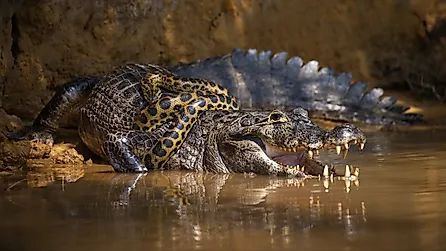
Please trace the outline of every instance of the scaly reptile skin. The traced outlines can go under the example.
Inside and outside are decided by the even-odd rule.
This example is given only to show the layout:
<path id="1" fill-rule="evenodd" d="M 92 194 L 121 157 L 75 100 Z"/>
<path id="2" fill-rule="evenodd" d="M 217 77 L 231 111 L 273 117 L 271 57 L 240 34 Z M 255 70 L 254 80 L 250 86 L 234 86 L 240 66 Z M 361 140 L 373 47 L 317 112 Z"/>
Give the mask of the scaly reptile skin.
<path id="1" fill-rule="evenodd" d="M 270 51 L 258 51 L 254 49 L 250 49 L 245 52 L 240 49 L 235 49 L 231 54 L 209 58 L 204 60 L 168 67 L 174 73 L 184 77 L 195 77 L 202 78 L 219 83 L 237 98 L 242 109 L 280 109 L 291 110 L 299 106 L 309 111 L 312 117 L 315 117 L 339 121 L 357 121 L 374 124 L 411 124 L 422 120 L 422 115 L 405 112 L 410 108 L 404 106 L 396 105 L 397 99 L 389 96 L 383 96 L 384 92 L 381 88 L 376 88 L 366 91 L 368 83 L 360 82 L 352 82 L 352 75 L 348 73 L 335 74 L 331 69 L 325 67 L 320 69 L 318 61 L 313 60 L 304 64 L 300 57 L 292 57 L 288 59 L 288 53 L 282 52 L 272 55 Z"/>
<path id="2" fill-rule="evenodd" d="M 182 78 L 173 74 L 165 69 L 154 65 L 139 65 L 135 64 L 126 68 L 139 67 L 144 72 L 148 71 L 146 75 L 140 80 L 144 99 L 148 103 L 141 111 L 135 122 L 134 130 L 148 132 L 152 132 L 157 128 L 169 121 L 172 122 L 170 126 L 151 148 L 143 158 L 144 165 L 151 169 L 157 169 L 162 168 L 166 161 L 179 149 L 202 112 L 209 110 L 223 110 L 234 111 L 239 109 L 236 99 L 230 95 L 226 89 L 215 83 L 201 79 L 191 78 Z M 118 69 L 118 74 L 122 73 Z M 125 67 L 122 71 L 126 71 Z"/>
<path id="3" fill-rule="evenodd" d="M 338 146 L 346 150 L 345 146 L 349 147 L 353 143 L 360 145 L 365 143 L 366 139 L 360 129 L 350 124 L 345 124 L 328 131 L 321 128 L 312 122 L 308 117 L 308 113 L 303 108 L 297 108 L 290 112 L 285 112 L 274 110 L 270 112 L 264 111 L 207 111 L 201 116 L 200 121 L 192 131 L 189 137 L 177 153 L 165 164 L 171 169 L 184 169 L 222 173 L 241 172 L 250 172 L 261 174 L 294 175 L 302 177 L 306 174 L 317 175 L 323 175 L 323 165 L 309 156 L 308 152 L 314 152 L 320 149 L 329 149 Z M 346 146 L 344 142 L 349 142 Z"/>
<path id="4" fill-rule="evenodd" d="M 278 53 L 272 56 L 270 51 L 258 52 L 254 50 L 243 51 L 237 48 L 232 54 L 166 68 L 181 77 L 204 79 L 217 82 L 237 96 L 242 108 L 251 109 L 280 109 L 282 113 L 289 117 L 289 113 L 283 111 L 300 106 L 310 111 L 311 115 L 330 119 L 383 124 L 393 123 L 402 124 L 420 121 L 422 116 L 418 114 L 409 114 L 405 112 L 408 108 L 395 105 L 396 99 L 391 97 L 382 97 L 383 89 L 376 88 L 366 92 L 367 85 L 362 82 L 351 83 L 351 75 L 347 73 L 336 75 L 328 68 L 319 69 L 318 61 L 311 61 L 304 65 L 299 57 L 287 58 L 287 53 Z M 83 139 L 91 149 L 109 160 L 117 171 L 142 171 L 146 169 L 144 159 L 139 157 L 143 153 L 147 154 L 147 147 L 153 146 L 153 142 L 160 139 L 170 125 L 170 121 L 154 131 L 150 125 L 164 123 L 169 120 L 157 121 L 152 116 L 148 129 L 140 127 L 135 131 L 135 122 L 146 122 L 142 115 L 148 116 L 147 101 L 157 91 L 143 91 L 143 82 L 149 71 L 135 66 L 130 65 L 119 68 L 105 77 L 81 78 L 68 83 L 55 96 L 39 115 L 30 131 L 16 134 L 12 138 L 26 137 L 51 142 L 53 133 L 57 130 L 60 117 L 80 104 L 83 108 L 80 130 Z M 201 170 L 207 169 L 221 172 L 240 171 L 224 163 L 216 168 L 206 164 L 208 148 L 212 142 L 218 145 L 223 145 L 210 138 L 215 137 L 213 133 L 203 134 L 203 138 L 196 140 L 202 131 L 208 131 L 203 127 L 201 119 L 192 129 L 183 146 L 169 160 L 165 168 L 187 168 Z M 326 140 L 321 142 L 336 144 L 345 148 L 345 142 L 350 141 L 348 137 L 341 140 Z M 201 118 L 206 118 L 213 115 L 228 116 L 219 112 L 205 111 Z M 266 173 L 280 173 L 280 169 L 266 168 Z M 141 147 L 130 142 L 136 141 L 145 142 Z M 258 142 L 259 136 L 252 141 L 245 139 L 249 142 Z M 247 150 L 235 147 L 240 153 Z M 343 129 L 338 131 L 341 134 L 349 130 Z M 207 126 L 220 128 L 213 123 Z M 174 100 L 175 96 L 168 96 L 170 101 Z M 263 173 L 264 169 L 253 171 Z M 313 134 L 318 135 L 318 130 L 314 130 Z M 315 164 L 305 157 L 305 161 Z M 237 114 L 250 114 L 245 111 Z M 224 125 L 230 121 L 220 122 Z M 299 124 L 299 120 L 291 123 Z M 251 144 L 246 142 L 238 145 Z M 146 130 L 152 133 L 140 132 Z"/>
<path id="5" fill-rule="evenodd" d="M 305 177 L 305 173 L 314 175 L 322 174 L 322 165 L 311 158 L 314 152 L 320 149 L 341 146 L 348 148 L 350 143 L 364 144 L 366 140 L 362 132 L 355 126 L 348 124 L 337 127 L 331 131 L 325 131 L 308 119 L 308 113 L 301 107 L 290 112 L 276 111 L 236 111 L 204 110 L 198 122 L 189 128 L 190 134 L 185 139 L 183 144 L 166 163 L 159 163 L 166 168 L 175 168 L 212 171 L 221 173 L 238 172 L 251 172 L 265 174 L 292 175 Z M 167 132 L 179 124 L 178 120 L 169 121 L 150 132 L 135 129 L 135 121 L 146 107 L 148 102 L 142 87 L 142 81 L 151 71 L 152 65 L 129 64 L 118 68 L 101 78 L 90 78 L 78 79 L 65 85 L 63 91 L 57 93 L 38 117 L 31 128 L 11 136 L 15 139 L 24 138 L 51 141 L 53 132 L 57 129 L 58 118 L 69 108 L 80 102 L 82 103 L 79 131 L 83 142 L 93 151 L 109 161 L 116 171 L 125 172 L 137 172 L 146 171 L 154 166 L 149 158 L 151 151 L 157 152 L 158 141 L 167 146 L 164 138 Z"/>

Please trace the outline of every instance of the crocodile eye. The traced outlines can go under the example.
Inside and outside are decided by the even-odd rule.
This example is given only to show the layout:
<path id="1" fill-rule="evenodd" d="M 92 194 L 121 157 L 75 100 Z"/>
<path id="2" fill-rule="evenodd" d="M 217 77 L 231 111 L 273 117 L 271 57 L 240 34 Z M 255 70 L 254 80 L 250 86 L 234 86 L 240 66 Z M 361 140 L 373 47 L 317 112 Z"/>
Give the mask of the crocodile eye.
<path id="1" fill-rule="evenodd" d="M 279 111 L 275 110 L 276 111 L 272 111 L 269 116 L 268 121 L 273 123 L 276 122 L 288 122 L 288 117 L 283 113 Z"/>
<path id="2" fill-rule="evenodd" d="M 281 116 L 280 114 L 275 113 L 270 115 L 270 120 L 272 121 L 276 121 L 280 120 Z"/>

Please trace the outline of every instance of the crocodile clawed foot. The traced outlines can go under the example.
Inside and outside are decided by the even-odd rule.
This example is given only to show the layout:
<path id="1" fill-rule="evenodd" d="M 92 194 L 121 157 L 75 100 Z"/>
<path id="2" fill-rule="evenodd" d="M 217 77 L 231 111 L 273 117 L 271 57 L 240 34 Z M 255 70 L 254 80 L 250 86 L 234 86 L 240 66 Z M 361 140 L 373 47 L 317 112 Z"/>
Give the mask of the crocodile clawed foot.
<path id="1" fill-rule="evenodd" d="M 8 135 L 8 139 L 12 141 L 19 141 L 26 140 L 51 146 L 54 144 L 54 138 L 52 134 L 46 130 L 34 127 L 28 127 L 16 132 L 14 132 Z"/>
<path id="2" fill-rule="evenodd" d="M 292 167 L 286 168 L 286 172 L 288 176 L 299 178 L 304 178 L 302 179 L 308 178 L 308 175 L 304 173 L 304 168 L 300 169 L 299 165 L 295 167 Z"/>

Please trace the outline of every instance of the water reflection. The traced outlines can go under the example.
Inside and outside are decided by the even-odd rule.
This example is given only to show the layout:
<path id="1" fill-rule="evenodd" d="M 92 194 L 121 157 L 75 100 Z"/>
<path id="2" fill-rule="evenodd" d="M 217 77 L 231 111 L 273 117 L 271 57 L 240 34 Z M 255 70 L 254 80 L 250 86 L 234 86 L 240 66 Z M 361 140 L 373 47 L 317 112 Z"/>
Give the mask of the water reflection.
<path id="1" fill-rule="evenodd" d="M 446 204 L 443 199 L 446 192 L 446 176 L 444 134 L 437 132 L 419 132 L 421 133 L 371 134 L 364 154 L 350 152 L 347 162 L 361 168 L 360 180 L 344 180 L 330 177 L 303 181 L 299 179 L 237 174 L 225 175 L 208 173 L 174 172 L 153 172 L 146 174 L 117 174 L 107 171 L 109 167 L 96 167 L 83 170 L 57 169 L 39 169 L 24 175 L 0 176 L 0 215 L 4 216 L 0 222 L 0 241 L 12 250 L 135 250 L 143 249 L 178 250 L 348 250 L 352 249 L 371 250 L 441 250 L 446 244 L 446 240 L 443 236 L 446 229 Z M 335 159 L 336 164 L 344 165 L 347 161 L 337 158 L 335 152 L 321 154 L 321 158 Z"/>
<path id="2" fill-rule="evenodd" d="M 262 242 L 266 240 L 264 234 L 268 235 L 270 245 L 281 243 L 280 246 L 296 244 L 295 234 L 300 233 L 311 234 L 311 229 L 329 225 L 342 230 L 348 235 L 356 233 L 359 225 L 366 221 L 365 202 L 361 201 L 352 202 L 345 191 L 345 181 L 334 179 L 331 184 L 333 190 L 343 191 L 341 196 L 329 196 L 322 184 L 317 179 L 304 181 L 293 178 L 285 178 L 258 176 L 179 172 L 155 172 L 147 174 L 118 174 L 106 172 L 88 174 L 75 183 L 50 183 L 54 176 L 54 172 L 36 174 L 28 174 L 29 182 L 21 184 L 15 184 L 6 195 L 9 199 L 2 211 L 12 210 L 16 205 L 21 205 L 20 214 L 12 218 L 10 223 L 47 225 L 48 221 L 52 223 L 61 222 L 72 229 L 82 227 L 82 234 L 74 230 L 70 235 L 84 235 L 90 232 L 93 236 L 97 235 L 98 226 L 107 230 L 109 236 L 132 238 L 148 238 L 156 241 L 153 245 L 173 248 L 188 245 L 198 248 L 203 244 L 207 245 L 218 240 L 224 247 L 224 242 L 234 236 L 246 236 L 256 233 L 262 236 Z M 47 231 L 58 236 L 60 229 L 56 225 L 51 226 Z M 45 184 L 47 189 L 27 190 L 26 186 L 43 187 Z M 38 215 L 45 224 L 36 218 L 29 222 L 29 215 Z M 43 177 L 41 182 L 35 182 L 36 177 Z M 64 229 L 65 235 L 69 229 Z"/>

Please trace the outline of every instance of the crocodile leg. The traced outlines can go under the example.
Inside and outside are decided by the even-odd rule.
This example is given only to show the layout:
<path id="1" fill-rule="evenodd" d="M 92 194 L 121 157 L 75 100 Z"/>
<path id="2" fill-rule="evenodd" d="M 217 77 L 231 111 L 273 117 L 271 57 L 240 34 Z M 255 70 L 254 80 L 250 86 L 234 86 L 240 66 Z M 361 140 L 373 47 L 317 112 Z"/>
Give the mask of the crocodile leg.
<path id="1" fill-rule="evenodd" d="M 117 172 L 144 172 L 148 170 L 137 155 L 138 150 L 143 148 L 150 149 L 154 141 L 154 140 L 149 134 L 139 131 L 126 131 L 124 132 L 121 131 L 117 132 L 108 134 L 103 146 L 106 157 L 113 168 Z"/>
<path id="2" fill-rule="evenodd" d="M 59 121 L 64 115 L 73 111 L 73 109 L 80 107 L 86 99 L 93 88 L 99 79 L 92 77 L 86 77 L 75 79 L 65 84 L 59 89 L 33 122 L 32 126 L 11 134 L 7 137 L 12 140 L 23 140 L 21 139 L 33 140 L 48 144 L 53 144 L 53 134 L 59 129 Z"/>
<path id="3" fill-rule="evenodd" d="M 116 172 L 142 172 L 149 171 L 143 159 L 147 153 L 148 149 L 152 149 L 157 142 L 166 132 L 173 122 L 167 122 L 155 130 L 149 133 L 138 130 L 121 130 L 112 132 L 108 134 L 102 146 L 104 150 L 105 156 Z"/>

